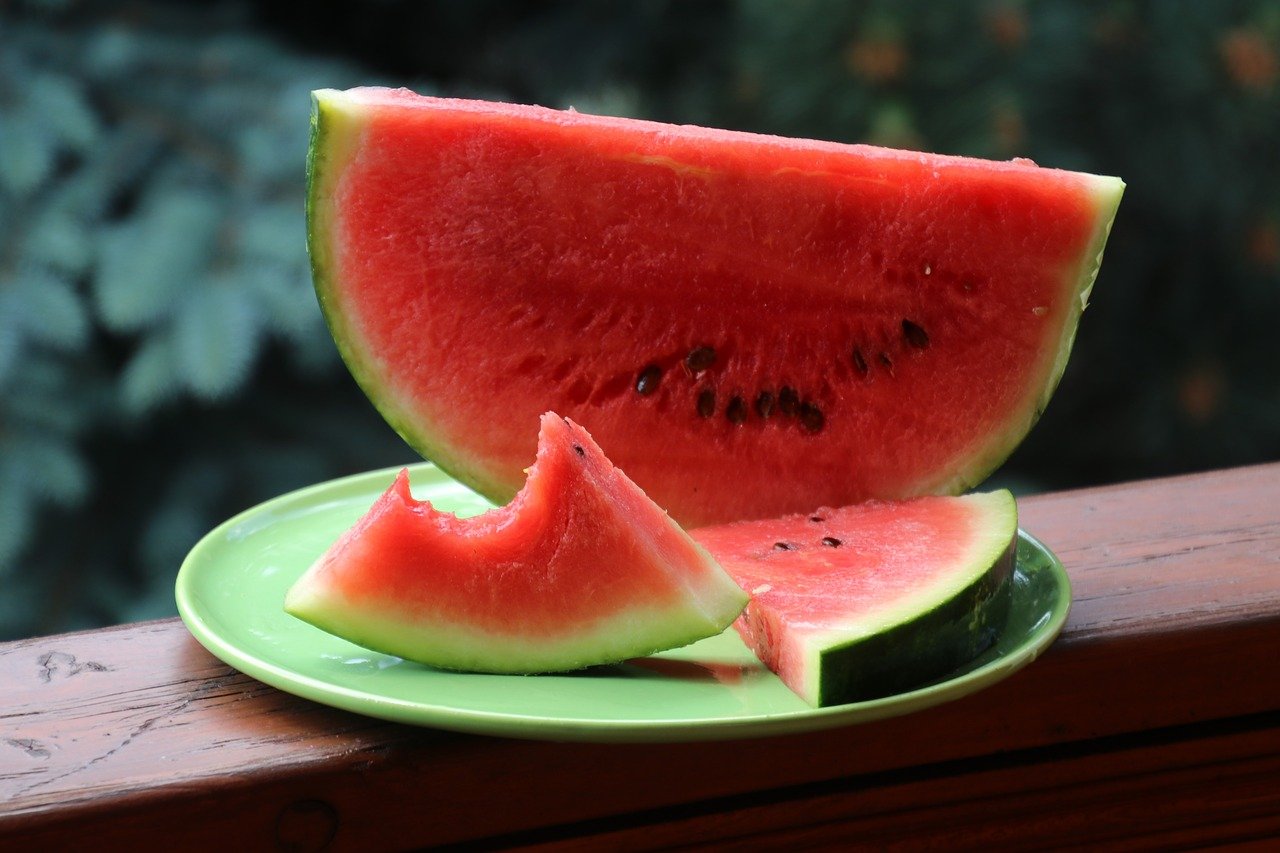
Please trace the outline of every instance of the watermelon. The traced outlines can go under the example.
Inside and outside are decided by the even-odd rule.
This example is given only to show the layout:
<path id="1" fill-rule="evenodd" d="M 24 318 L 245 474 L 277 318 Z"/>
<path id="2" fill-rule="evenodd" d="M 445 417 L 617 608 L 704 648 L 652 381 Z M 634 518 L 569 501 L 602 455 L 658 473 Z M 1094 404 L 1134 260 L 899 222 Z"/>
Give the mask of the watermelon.
<path id="1" fill-rule="evenodd" d="M 286 593 L 286 611 L 326 631 L 371 649 L 440 668 L 481 672 L 526 673 L 569 670 L 641 656 L 722 632 L 742 610 L 748 597 L 698 545 L 602 454 L 583 427 L 554 414 L 542 416 L 537 454 L 525 487 L 509 505 L 463 520 L 413 499 L 404 470 L 370 510 L 303 574 Z"/>
<path id="2" fill-rule="evenodd" d="M 546 409 L 561 412 L 588 428 L 612 460 L 685 527 L 780 515 L 813 507 L 964 491 L 983 480 L 1017 445 L 1040 415 L 1063 373 L 1124 185 L 1117 179 L 1037 167 L 1028 161 L 996 162 L 592 116 L 536 107 L 423 97 L 404 90 L 315 91 L 308 173 L 308 236 L 316 294 L 349 370 L 389 423 L 422 455 L 499 504 L 519 491 L 536 441 L 527 425 Z"/>
<path id="3" fill-rule="evenodd" d="M 875 502 L 764 521 L 748 521 L 696 530 L 692 534 L 752 596 L 744 614 L 733 624 L 744 641 L 784 683 L 812 705 L 821 706 L 872 699 L 919 687 L 970 661 L 993 642 L 1004 625 L 1009 606 L 1017 533 L 1016 503 L 1005 490 L 959 497 L 925 497 L 899 502 Z"/>

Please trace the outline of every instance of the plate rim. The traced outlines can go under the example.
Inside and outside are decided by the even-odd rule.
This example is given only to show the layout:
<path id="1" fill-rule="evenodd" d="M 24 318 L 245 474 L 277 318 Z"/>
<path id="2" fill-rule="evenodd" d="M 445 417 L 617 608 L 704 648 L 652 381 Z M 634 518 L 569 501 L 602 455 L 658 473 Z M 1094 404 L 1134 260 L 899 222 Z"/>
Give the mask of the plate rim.
<path id="1" fill-rule="evenodd" d="M 174 582 L 178 614 L 194 638 L 217 659 L 246 675 L 291 695 L 341 710 L 391 722 L 471 734 L 539 740 L 594 742 L 682 742 L 758 738 L 813 731 L 864 723 L 912 713 L 962 698 L 1001 681 L 1034 661 L 1058 637 L 1066 623 L 1073 598 L 1071 584 L 1059 557 L 1035 536 L 1017 527 L 1018 551 L 1024 543 L 1045 558 L 1041 571 L 1050 572 L 1057 595 L 1052 609 L 1012 652 L 961 674 L 886 697 L 831 706 L 743 716 L 690 718 L 686 717 L 631 719 L 569 718 L 455 707 L 437 702 L 408 701 L 341 685 L 272 661 L 241 648 L 208 624 L 192 589 L 206 556 L 230 531 L 254 519 L 306 501 L 319 494 L 340 493 L 353 487 L 391 480 L 404 467 L 421 477 L 429 474 L 444 484 L 471 491 L 430 461 L 371 470 L 323 481 L 281 494 L 231 516 L 206 533 L 185 556 Z M 1021 561 L 1015 560 L 1015 571 L 1025 574 Z"/>

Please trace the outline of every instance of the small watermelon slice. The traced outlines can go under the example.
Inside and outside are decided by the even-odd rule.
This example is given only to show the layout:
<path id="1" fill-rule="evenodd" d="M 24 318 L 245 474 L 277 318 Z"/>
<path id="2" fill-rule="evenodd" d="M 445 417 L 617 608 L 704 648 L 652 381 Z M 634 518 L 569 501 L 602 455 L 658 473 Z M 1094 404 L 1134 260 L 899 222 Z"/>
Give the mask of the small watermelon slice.
<path id="1" fill-rule="evenodd" d="M 316 290 L 336 342 L 351 372 L 388 422 L 421 454 L 499 504 L 516 494 L 535 446 L 528 424 L 545 410 L 558 411 L 586 427 L 613 461 L 685 527 L 798 512 L 813 506 L 967 491 L 1003 461 L 1037 420 L 1062 375 L 1124 186 L 1118 179 L 1037 167 L 1028 161 L 996 162 L 602 117 L 526 106 L 422 97 L 404 90 L 316 91 L 309 162 L 308 234 Z"/>
<path id="2" fill-rule="evenodd" d="M 530 673 L 568 670 L 617 661 L 683 645 L 722 632 L 743 609 L 747 597 L 714 560 L 606 458 L 584 428 L 550 412 L 541 418 L 537 457 L 524 488 L 510 504 L 469 520 L 438 511 L 411 496 L 407 473 L 403 471 L 367 514 L 335 543 L 287 592 L 285 611 L 328 632 L 368 648 L 440 668 L 494 673 Z"/>
<path id="3" fill-rule="evenodd" d="M 815 707 L 871 699 L 918 687 L 973 659 L 996 638 L 1005 621 L 1009 605 L 1017 532 L 1017 505 L 1008 490 L 957 497 L 926 497 L 900 502 L 875 502 L 778 519 L 740 523 L 695 530 L 693 535 L 753 597 L 735 626 L 749 648 L 795 692 Z"/>

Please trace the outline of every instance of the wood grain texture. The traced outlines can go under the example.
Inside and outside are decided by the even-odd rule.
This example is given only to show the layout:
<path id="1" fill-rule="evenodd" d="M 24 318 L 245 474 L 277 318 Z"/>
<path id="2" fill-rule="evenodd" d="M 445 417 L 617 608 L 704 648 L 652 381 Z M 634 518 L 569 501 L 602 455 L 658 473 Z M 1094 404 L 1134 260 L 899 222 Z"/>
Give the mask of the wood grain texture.
<path id="1" fill-rule="evenodd" d="M 391 848 L 497 838 L 516 845 L 586 835 L 604 843 L 675 842 L 654 829 L 669 812 L 689 843 L 712 844 L 738 826 L 751 826 L 750 836 L 788 846 L 839 840 L 851 828 L 884 846 L 932 837 L 920 827 L 959 821 L 989 842 L 1055 831 L 1050 805 L 1061 796 L 1067 821 L 1111 828 L 1090 843 L 1125 837 L 1124 797 L 1183 803 L 1144 831 L 1243 843 L 1280 832 L 1271 816 L 1280 813 L 1275 717 L 1280 703 L 1280 464 L 1028 498 L 1021 502 L 1022 525 L 1059 553 L 1075 586 L 1072 612 L 1062 637 L 1040 660 L 1002 684 L 962 700 L 910 716 L 820 733 L 738 742 L 670 745 L 555 744 L 460 735 L 383 723 L 294 698 L 239 674 L 205 652 L 175 620 L 0 644 L 0 848 L 44 849 L 91 837 L 100 845 L 122 846 L 159 838 L 178 847 Z M 1220 776 L 1223 803 L 1194 811 L 1194 795 Z M 1040 818 L 1003 814 L 997 804 L 1020 802 Z M 1114 790 L 1117 801 L 1093 795 L 1094 790 Z"/>
<path id="2" fill-rule="evenodd" d="M 1047 750 L 865 776 L 791 790 L 788 796 L 736 798 L 635 816 L 620 827 L 605 821 L 502 838 L 503 846 L 531 850 L 642 850 L 719 847 L 781 849 L 919 848 L 957 850 L 1074 848 L 1079 849 L 1165 850 L 1180 846 L 1216 845 L 1280 836 L 1280 714 L 1222 731 L 1206 726 L 1178 730 L 1175 736 L 1142 740 L 1107 739 L 1087 749 Z"/>

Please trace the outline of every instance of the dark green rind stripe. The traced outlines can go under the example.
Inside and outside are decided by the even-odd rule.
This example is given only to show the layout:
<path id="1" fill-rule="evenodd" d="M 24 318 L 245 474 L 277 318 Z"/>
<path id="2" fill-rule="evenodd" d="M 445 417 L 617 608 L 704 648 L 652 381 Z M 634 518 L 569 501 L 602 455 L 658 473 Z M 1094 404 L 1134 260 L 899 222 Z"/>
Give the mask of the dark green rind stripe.
<path id="1" fill-rule="evenodd" d="M 825 706 L 869 700 L 920 687 L 953 671 L 991 646 L 1006 623 L 1012 591 L 1012 576 L 1016 557 L 1017 531 L 997 561 L 973 582 L 931 610 L 871 636 L 827 648 L 820 655 L 818 706 Z"/>

